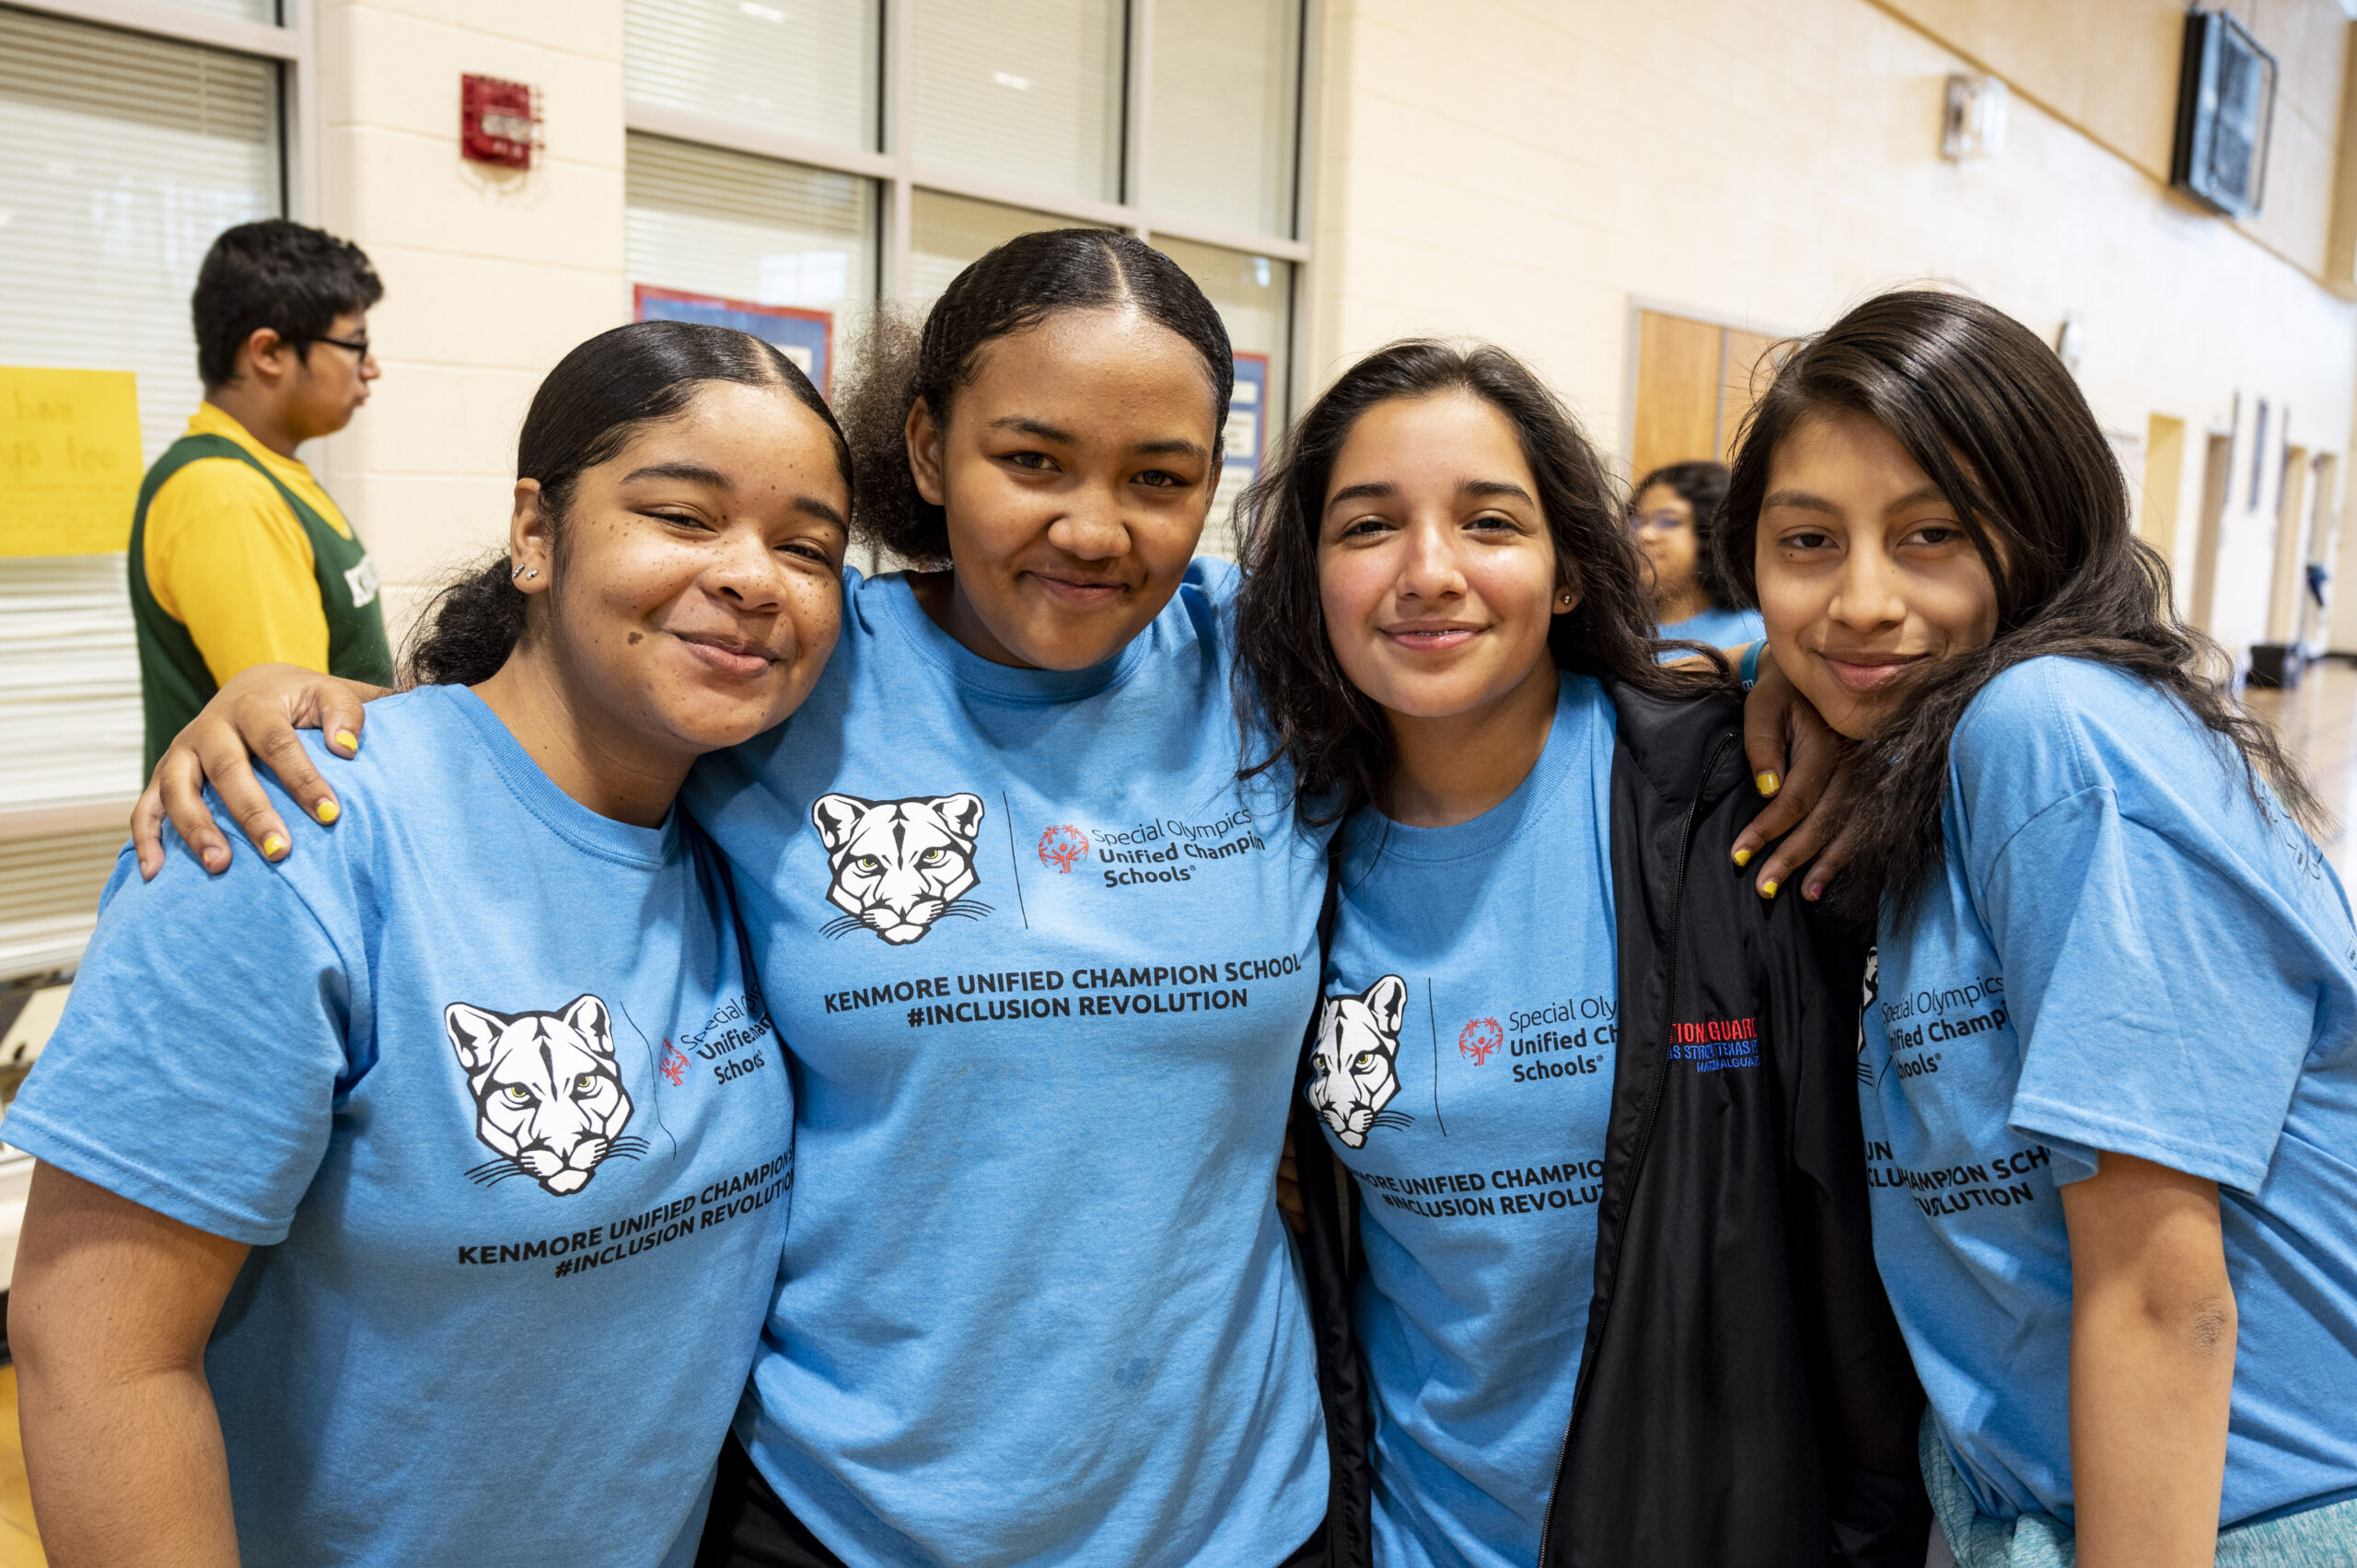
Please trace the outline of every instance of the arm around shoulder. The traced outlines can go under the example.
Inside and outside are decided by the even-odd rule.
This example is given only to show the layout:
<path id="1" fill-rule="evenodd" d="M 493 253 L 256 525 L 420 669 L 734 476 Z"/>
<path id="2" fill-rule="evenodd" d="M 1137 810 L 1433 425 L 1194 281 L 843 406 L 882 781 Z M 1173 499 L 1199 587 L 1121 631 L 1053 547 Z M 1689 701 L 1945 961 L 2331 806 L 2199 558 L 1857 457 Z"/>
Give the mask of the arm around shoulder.
<path id="1" fill-rule="evenodd" d="M 333 823 L 341 813 L 340 803 L 296 733 L 303 727 L 324 730 L 331 750 L 347 758 L 356 753 L 364 723 L 363 705 L 389 691 L 290 665 L 260 665 L 234 676 L 168 748 L 133 813 L 132 834 L 142 875 L 151 879 L 163 864 L 162 825 L 168 819 L 207 870 L 218 873 L 229 865 L 233 851 L 203 796 L 209 783 L 252 844 L 268 859 L 281 859 L 292 847 L 291 836 L 252 769 L 257 757 L 272 770 L 288 795 L 307 807 L 320 823 Z"/>

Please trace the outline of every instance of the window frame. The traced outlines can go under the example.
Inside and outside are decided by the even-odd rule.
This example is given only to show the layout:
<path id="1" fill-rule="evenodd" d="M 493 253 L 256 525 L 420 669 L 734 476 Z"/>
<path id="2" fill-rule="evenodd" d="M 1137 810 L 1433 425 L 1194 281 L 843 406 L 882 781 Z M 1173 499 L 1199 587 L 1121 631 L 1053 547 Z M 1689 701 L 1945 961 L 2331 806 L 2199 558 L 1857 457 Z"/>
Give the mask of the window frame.
<path id="1" fill-rule="evenodd" d="M 912 156 L 910 108 L 914 91 L 915 0 L 880 0 L 880 151 L 849 149 L 825 141 L 738 124 L 723 118 L 625 97 L 624 120 L 627 130 L 868 179 L 875 183 L 878 200 L 877 299 L 905 303 L 911 271 L 913 193 L 918 188 L 1114 228 L 1151 242 L 1155 233 L 1289 264 L 1287 384 L 1280 391 L 1286 408 L 1297 407 L 1307 345 L 1306 279 L 1315 261 L 1314 248 L 1303 236 L 1312 232 L 1316 54 L 1322 21 L 1322 0 L 1302 0 L 1294 108 L 1291 235 L 1267 233 L 1205 223 L 1157 210 L 1152 200 L 1152 96 L 1156 0 L 1125 0 L 1126 47 L 1120 133 L 1123 200 L 1116 202 L 1079 198 L 1012 180 L 979 179 L 932 165 Z M 100 0 L 108 5 L 137 5 L 139 0 Z"/>
<path id="2" fill-rule="evenodd" d="M 319 224 L 319 129 L 321 122 L 315 0 L 277 0 L 278 24 L 273 25 L 212 15 L 156 0 L 4 0 L 15 8 L 251 56 L 272 62 L 278 71 L 280 116 L 280 207 L 283 215 L 300 223 Z"/>
<path id="3" fill-rule="evenodd" d="M 206 14 L 154 0 L 4 0 L 15 9 L 260 58 L 276 66 L 279 89 L 279 205 L 282 213 L 300 222 L 319 223 L 319 112 L 315 0 L 278 0 L 279 24 L 272 25 Z M 133 796 L 116 799 L 0 811 L 0 844 L 119 827 Z M 81 935 L 71 942 L 78 952 Z"/>

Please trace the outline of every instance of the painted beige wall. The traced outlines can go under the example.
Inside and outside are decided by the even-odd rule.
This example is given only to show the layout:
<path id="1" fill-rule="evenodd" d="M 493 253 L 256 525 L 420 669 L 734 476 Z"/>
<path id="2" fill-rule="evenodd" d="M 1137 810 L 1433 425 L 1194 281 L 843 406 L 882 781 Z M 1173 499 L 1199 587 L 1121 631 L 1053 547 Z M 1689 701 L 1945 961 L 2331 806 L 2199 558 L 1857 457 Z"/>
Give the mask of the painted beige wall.
<path id="1" fill-rule="evenodd" d="M 404 625 L 421 592 L 452 566 L 504 539 L 520 419 L 538 379 L 575 343 L 625 319 L 621 0 L 319 0 L 322 99 L 320 222 L 366 249 L 388 286 L 370 328 L 385 372 L 370 402 L 347 431 L 325 444 L 324 478 L 362 531 L 386 581 L 389 619 Z M 542 88 L 543 146 L 530 172 L 498 171 L 459 157 L 459 76 L 469 72 L 529 82 Z"/>
<path id="2" fill-rule="evenodd" d="M 1332 0 L 1327 9 L 1308 365 L 1314 379 L 1391 337 L 1433 331 L 1488 336 L 1530 356 L 1574 402 L 1600 441 L 1626 455 L 1633 389 L 1631 317 L 1638 303 L 1767 331 L 1806 331 L 1876 289 L 1931 279 L 1971 288 L 2051 338 L 2068 311 L 2084 317 L 2083 385 L 2106 427 L 2141 439 L 2155 412 L 2185 420 L 2192 469 L 2177 533 L 2181 578 L 2198 532 L 2199 461 L 2208 430 L 2233 430 L 2245 464 L 2256 399 L 2291 412 L 2294 442 L 2337 451 L 2348 442 L 2357 357 L 2357 308 L 2327 292 L 2309 271 L 2166 192 L 2165 139 L 2159 176 L 2017 96 L 2003 157 L 1957 166 L 1938 156 L 1945 77 L 1975 63 L 1870 0 L 1585 0 L 1537 7 L 1497 0 Z M 2272 494 L 2229 517 L 2215 629 L 2232 646 L 2263 635 L 2273 535 Z M 2143 78 L 2173 106 L 2175 74 L 2144 69 Z M 2067 52 L 2096 47 L 2063 29 L 2052 47 Z"/>
<path id="3" fill-rule="evenodd" d="M 2185 20 L 2184 0 L 1882 0 L 1884 6 L 2007 81 L 2010 87 L 2165 184 L 2170 174 Z M 2239 226 L 2313 275 L 2326 277 L 2350 25 L 2337 0 L 2207 0 L 2242 21 L 2279 60 L 2278 99 L 2271 130 L 2264 212 Z"/>

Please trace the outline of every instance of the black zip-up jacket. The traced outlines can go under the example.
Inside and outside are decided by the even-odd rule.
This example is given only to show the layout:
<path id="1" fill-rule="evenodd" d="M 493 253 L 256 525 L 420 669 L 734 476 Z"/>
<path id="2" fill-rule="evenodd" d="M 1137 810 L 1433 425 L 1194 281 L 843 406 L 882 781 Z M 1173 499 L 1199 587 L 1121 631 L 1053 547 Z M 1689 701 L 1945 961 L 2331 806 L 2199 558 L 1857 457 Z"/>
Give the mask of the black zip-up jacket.
<path id="1" fill-rule="evenodd" d="M 1932 1516 L 1916 1465 L 1916 1431 L 1923 1400 L 1872 1259 L 1855 1068 L 1864 948 L 1796 897 L 1763 901 L 1731 861 L 1734 838 L 1761 807 L 1742 750 L 1740 705 L 1731 695 L 1668 700 L 1607 682 L 1618 711 L 1609 830 L 1619 948 L 1620 1030 L 1593 1278 L 1565 1276 L 1564 1289 L 1593 1290 L 1585 1347 L 1542 1538 L 1538 1568 L 1921 1568 Z M 1328 1561 L 1341 1568 L 1371 1562 L 1372 1415 L 1351 1308 L 1361 1266 L 1356 1191 L 1299 1094 L 1293 1134 L 1307 1222 L 1304 1256 L 1333 1467 Z M 1758 1067 L 1706 1072 L 1671 1053 L 1678 1024 L 1721 1035 L 1757 1027 Z"/>

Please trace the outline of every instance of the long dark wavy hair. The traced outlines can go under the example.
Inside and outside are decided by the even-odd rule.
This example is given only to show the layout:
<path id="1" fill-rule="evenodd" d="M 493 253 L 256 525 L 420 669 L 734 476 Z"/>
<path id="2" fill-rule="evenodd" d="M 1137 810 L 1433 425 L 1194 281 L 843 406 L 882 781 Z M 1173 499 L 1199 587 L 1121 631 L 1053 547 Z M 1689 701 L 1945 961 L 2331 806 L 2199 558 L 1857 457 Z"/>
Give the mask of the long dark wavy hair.
<path id="1" fill-rule="evenodd" d="M 552 370 L 537 390 L 519 434 L 517 478 L 537 480 L 553 540 L 552 572 L 560 571 L 567 555 L 565 517 L 581 473 L 617 456 L 641 428 L 679 415 L 702 386 L 714 382 L 779 387 L 819 415 L 832 437 L 838 464 L 848 487 L 853 476 L 850 454 L 836 419 L 807 376 L 776 347 L 743 332 L 706 323 L 642 321 L 610 330 L 577 345 Z M 403 651 L 407 679 L 413 684 L 478 684 L 505 664 L 526 632 L 532 598 L 516 587 L 505 549 L 444 587 L 422 612 Z"/>
<path id="2" fill-rule="evenodd" d="M 993 341 L 1036 326 L 1059 310 L 1132 308 L 1177 334 L 1201 354 L 1213 406 L 1213 432 L 1225 426 L 1234 382 L 1233 353 L 1224 322 L 1199 286 L 1169 258 L 1133 237 L 1088 227 L 1028 233 L 999 246 L 961 271 L 927 314 L 921 330 L 895 312 L 880 310 L 858 344 L 857 371 L 838 402 L 859 478 L 853 533 L 919 566 L 946 566 L 951 555 L 946 512 L 917 491 L 904 435 L 911 410 L 922 399 L 937 426 L 947 424 L 957 392 L 975 377 L 981 351 Z"/>
<path id="3" fill-rule="evenodd" d="M 1861 846 L 1831 894 L 1846 913 L 1868 923 L 1884 904 L 1902 913 L 1932 885 L 1943 860 L 1942 807 L 1953 733 L 1975 696 L 1996 675 L 2030 658 L 2061 655 L 2113 666 L 2168 694 L 2237 750 L 2255 795 L 2262 777 L 2293 817 L 2313 829 L 2322 821 L 2317 801 L 2270 727 L 2237 706 L 2223 680 L 2232 665 L 2219 646 L 2175 614 L 2166 562 L 2132 534 L 2126 479 L 2079 387 L 2052 351 L 2026 326 L 1969 296 L 1910 289 L 1884 295 L 1855 308 L 1820 335 L 1797 343 L 1747 419 L 1716 539 L 1723 577 L 1748 601 L 1757 602 L 1756 537 L 1775 450 L 1801 421 L 1833 410 L 1867 415 L 1886 426 L 1952 505 L 1998 589 L 1995 635 L 1981 648 L 1926 664 L 1908 678 L 1887 722 L 1852 749 L 1856 769 L 1845 799 Z"/>
<path id="4" fill-rule="evenodd" d="M 1666 465 L 1647 474 L 1631 489 L 1632 507 L 1649 487 L 1665 485 L 1678 494 L 1691 508 L 1697 540 L 1695 574 L 1697 585 L 1713 606 L 1722 609 L 1733 608 L 1712 543 L 1717 515 L 1729 485 L 1729 470 L 1724 465 L 1713 460 L 1688 460 Z"/>
<path id="5" fill-rule="evenodd" d="M 1347 370 L 1304 415 L 1244 502 L 1246 579 L 1238 603 L 1237 702 L 1244 735 L 1268 737 L 1267 756 L 1246 758 L 1243 777 L 1291 763 L 1295 808 L 1308 822 L 1329 822 L 1384 797 L 1397 758 L 1383 708 L 1350 682 L 1333 654 L 1323 614 L 1318 565 L 1320 526 L 1337 456 L 1363 414 L 1384 402 L 1459 390 L 1483 400 L 1510 421 L 1538 487 L 1538 498 L 1554 546 L 1559 585 L 1583 595 L 1576 609 L 1552 619 L 1548 645 L 1559 667 L 1666 694 L 1725 687 L 1732 675 L 1713 650 L 1714 672 L 1673 668 L 1655 662 L 1652 597 L 1643 558 L 1626 525 L 1626 499 L 1570 412 L 1522 361 L 1496 346 L 1410 339 L 1377 350 Z"/>

